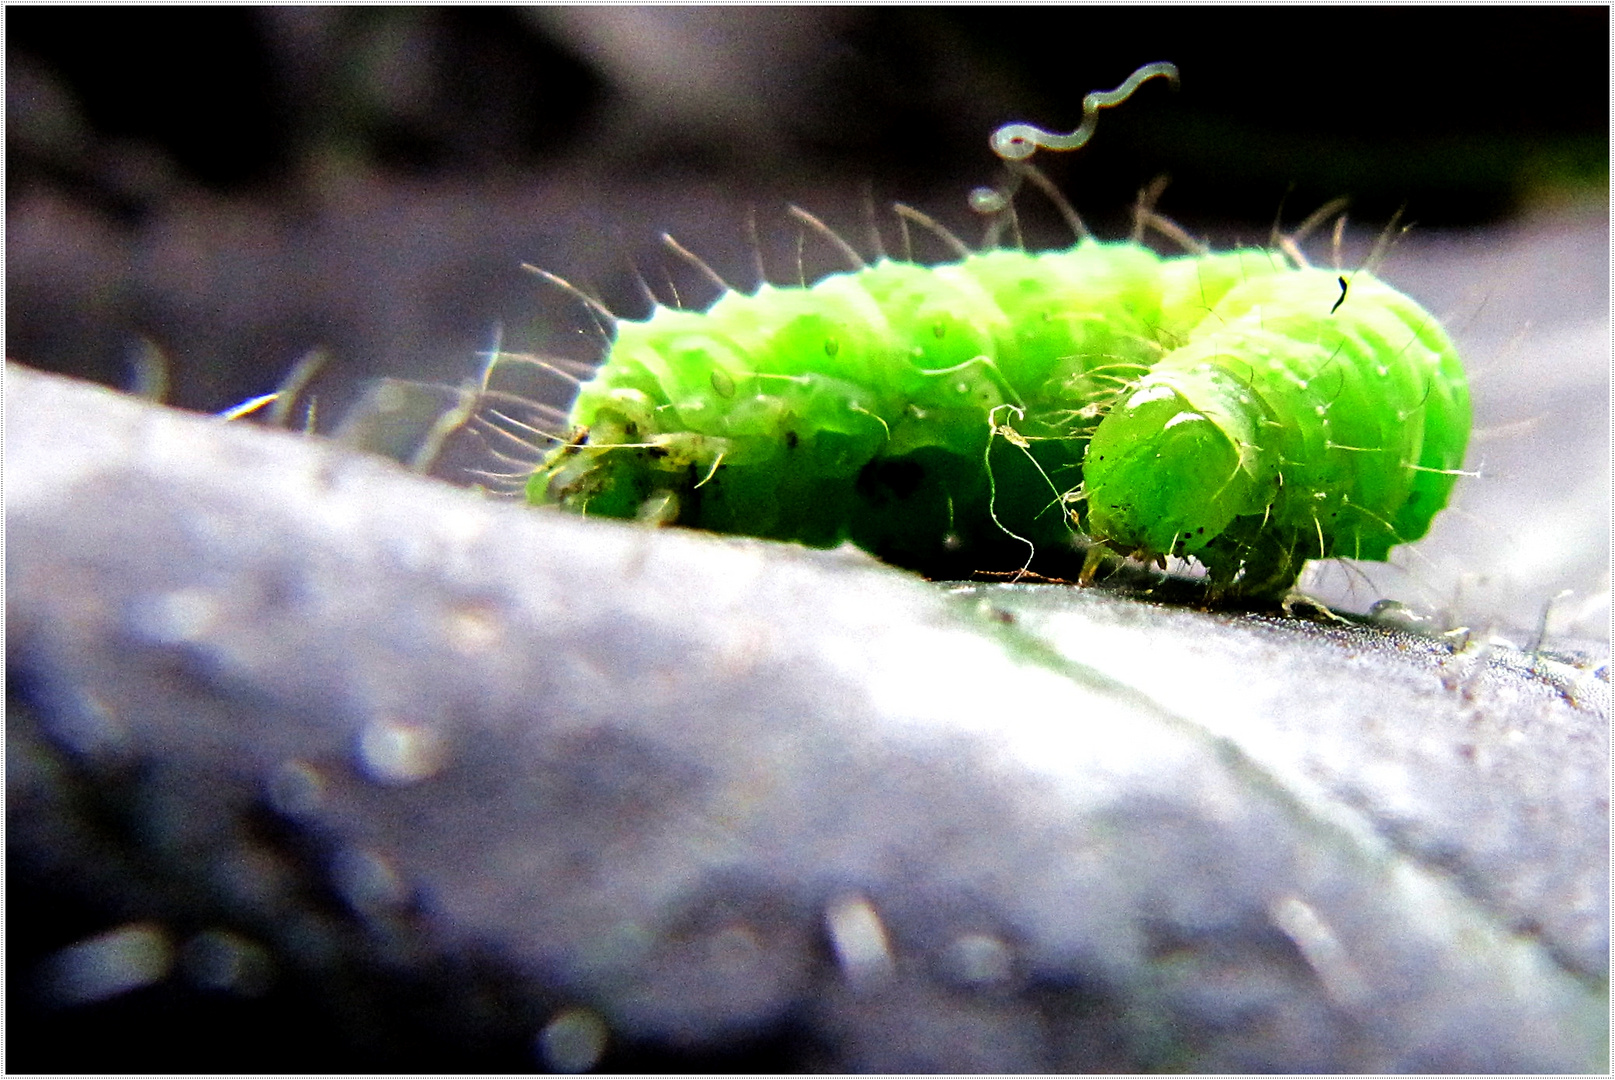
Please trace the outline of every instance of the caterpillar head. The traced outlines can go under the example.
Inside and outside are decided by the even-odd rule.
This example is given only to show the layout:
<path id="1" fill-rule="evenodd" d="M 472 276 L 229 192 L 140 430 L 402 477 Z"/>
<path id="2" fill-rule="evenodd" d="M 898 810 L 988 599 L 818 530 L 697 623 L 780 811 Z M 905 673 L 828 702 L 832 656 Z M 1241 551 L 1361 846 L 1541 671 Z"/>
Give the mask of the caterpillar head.
<path id="1" fill-rule="evenodd" d="M 1243 389 L 1223 371 L 1197 370 L 1159 372 L 1146 377 L 1109 411 L 1090 439 L 1084 463 L 1088 531 L 1094 539 L 1120 551 L 1135 552 L 1144 557 L 1196 554 L 1239 516 L 1260 511 L 1270 498 L 1277 480 L 1255 454 L 1256 424 L 1249 409 L 1233 410 L 1225 402 L 1241 398 Z"/>

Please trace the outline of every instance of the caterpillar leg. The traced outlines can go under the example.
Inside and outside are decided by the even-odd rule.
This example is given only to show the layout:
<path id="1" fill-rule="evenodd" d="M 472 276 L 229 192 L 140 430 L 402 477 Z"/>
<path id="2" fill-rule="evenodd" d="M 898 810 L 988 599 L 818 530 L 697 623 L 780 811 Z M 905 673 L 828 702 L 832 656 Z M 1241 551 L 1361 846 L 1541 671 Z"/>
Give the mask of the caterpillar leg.
<path id="1" fill-rule="evenodd" d="M 1351 620 L 1336 612 L 1324 602 L 1297 589 L 1292 589 L 1280 602 L 1280 608 L 1285 616 L 1290 617 L 1295 615 L 1295 609 L 1302 606 L 1309 607 L 1330 621 L 1344 625 L 1355 625 Z"/>

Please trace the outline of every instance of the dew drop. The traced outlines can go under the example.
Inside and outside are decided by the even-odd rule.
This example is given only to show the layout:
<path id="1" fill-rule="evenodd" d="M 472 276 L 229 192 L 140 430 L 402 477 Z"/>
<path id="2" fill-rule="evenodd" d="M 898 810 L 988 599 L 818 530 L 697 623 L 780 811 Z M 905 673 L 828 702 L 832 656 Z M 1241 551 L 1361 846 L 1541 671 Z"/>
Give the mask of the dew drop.
<path id="1" fill-rule="evenodd" d="M 825 916 L 826 928 L 838 963 L 847 981 L 855 986 L 868 985 L 884 980 L 893 972 L 894 963 L 884 926 L 873 905 L 862 896 L 851 895 L 840 898 L 829 906 Z"/>
<path id="2" fill-rule="evenodd" d="M 213 591 L 200 588 L 185 588 L 172 591 L 150 599 L 138 605 L 132 614 L 131 622 L 135 633 L 156 645 L 176 645 L 199 641 L 215 624 L 219 614 L 218 599 Z"/>
<path id="3" fill-rule="evenodd" d="M 1370 989 L 1363 975 L 1334 931 L 1317 911 L 1298 897 L 1288 896 L 1275 902 L 1269 909 L 1269 916 L 1276 927 L 1289 937 L 1316 974 L 1326 993 L 1337 1005 L 1353 1011 L 1368 1001 Z"/>
<path id="4" fill-rule="evenodd" d="M 443 766 L 446 756 L 444 739 L 436 729 L 427 726 L 393 721 L 373 721 L 360 731 L 358 749 L 362 769 L 370 778 L 382 783 L 402 785 L 414 783 L 435 775 Z"/>
<path id="5" fill-rule="evenodd" d="M 555 1015 L 540 1032 L 537 1041 L 538 1052 L 545 1065 L 554 1071 L 564 1073 L 582 1073 L 594 1068 L 604 1053 L 609 1033 L 607 1025 L 601 1017 L 591 1010 L 583 1008 L 568 1008 Z"/>
<path id="6" fill-rule="evenodd" d="M 61 1005 L 82 1005 L 104 1000 L 159 982 L 167 975 L 172 963 L 172 948 L 164 929 L 152 924 L 136 922 L 82 941 L 58 952 L 45 962 L 44 989 L 50 999 Z"/>

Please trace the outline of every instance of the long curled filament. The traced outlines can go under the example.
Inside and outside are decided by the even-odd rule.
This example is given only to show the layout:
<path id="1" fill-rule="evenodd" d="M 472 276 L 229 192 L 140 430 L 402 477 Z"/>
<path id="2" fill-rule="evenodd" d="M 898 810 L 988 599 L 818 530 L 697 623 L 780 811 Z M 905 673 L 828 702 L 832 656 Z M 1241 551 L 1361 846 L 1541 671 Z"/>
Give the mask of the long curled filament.
<path id="1" fill-rule="evenodd" d="M 1174 64 L 1167 62 L 1155 62 L 1139 67 L 1115 90 L 1090 92 L 1083 99 L 1083 121 L 1077 129 L 1068 134 L 1055 134 L 1026 123 L 1007 124 L 996 130 L 990 140 L 993 151 L 1005 161 L 1021 161 L 1030 157 L 1040 148 L 1055 150 L 1073 150 L 1082 147 L 1091 137 L 1095 129 L 1099 110 L 1120 104 L 1133 94 L 1142 83 L 1155 76 L 1165 76 L 1176 89 L 1180 76 Z"/>

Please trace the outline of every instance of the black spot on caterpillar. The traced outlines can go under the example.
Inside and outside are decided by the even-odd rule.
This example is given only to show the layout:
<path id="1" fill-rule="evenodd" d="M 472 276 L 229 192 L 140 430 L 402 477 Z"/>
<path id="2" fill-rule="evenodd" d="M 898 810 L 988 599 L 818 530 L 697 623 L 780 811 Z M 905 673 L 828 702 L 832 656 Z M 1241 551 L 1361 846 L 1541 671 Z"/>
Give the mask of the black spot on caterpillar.
<path id="1" fill-rule="evenodd" d="M 703 312 L 659 308 L 644 322 L 617 321 L 607 360 L 581 388 L 567 422 L 582 434 L 549 454 L 526 483 L 528 499 L 602 516 L 643 519 L 825 546 L 849 540 L 887 561 L 939 578 L 1036 569 L 1058 576 L 1075 560 L 1089 575 L 1103 550 L 1163 562 L 1168 555 L 1199 560 L 1217 593 L 1271 599 L 1287 594 L 1308 558 L 1385 559 L 1393 546 L 1420 538 L 1446 502 L 1464 455 L 1471 421 L 1466 378 L 1449 338 L 1420 305 L 1362 270 L 1347 279 L 1261 248 L 1164 258 L 1138 244 L 1081 240 L 1069 251 L 967 250 L 957 263 L 931 267 L 887 258 L 857 269 L 800 288 L 763 285 L 751 295 L 728 291 Z M 1047 182 L 1021 162 L 1039 147 L 1075 148 L 1088 140 L 1099 109 L 1119 103 L 1148 77 L 1177 77 L 1170 65 L 1147 65 L 1116 90 L 1086 97 L 1084 125 L 1067 137 L 1009 124 L 992 142 L 1014 177 Z M 979 209 L 1003 209 L 1014 189 L 973 195 Z"/>

